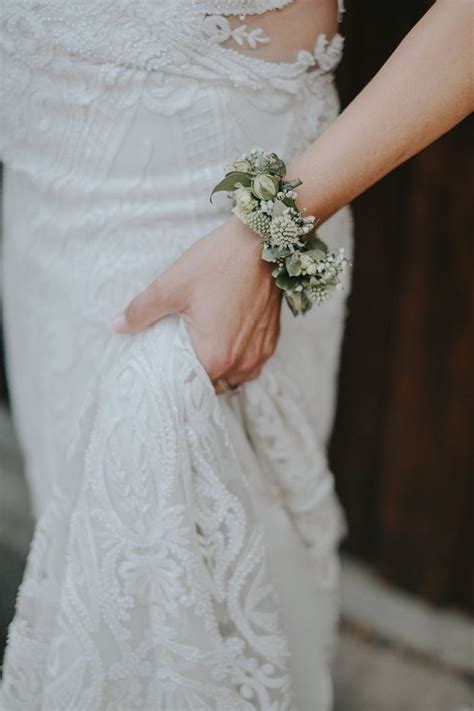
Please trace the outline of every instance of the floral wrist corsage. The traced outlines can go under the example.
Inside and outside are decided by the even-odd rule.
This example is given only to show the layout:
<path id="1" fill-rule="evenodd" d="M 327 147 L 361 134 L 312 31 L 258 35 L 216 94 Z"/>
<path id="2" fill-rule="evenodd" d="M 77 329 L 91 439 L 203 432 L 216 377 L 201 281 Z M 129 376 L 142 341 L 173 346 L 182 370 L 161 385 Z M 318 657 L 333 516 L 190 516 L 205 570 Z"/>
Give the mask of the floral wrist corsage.
<path id="1" fill-rule="evenodd" d="M 222 181 L 215 186 L 211 194 L 221 191 L 227 192 L 234 202 L 233 213 L 263 238 L 262 259 L 275 264 L 273 271 L 277 286 L 284 291 L 286 300 L 294 315 L 304 314 L 315 303 L 320 304 L 326 300 L 333 288 L 341 289 L 341 276 L 349 262 L 341 248 L 330 252 L 326 243 L 317 236 L 316 229 L 318 222 L 314 216 L 301 214 L 295 202 L 297 195 L 294 189 L 303 183 L 299 179 L 285 181 L 286 165 L 275 153 L 266 153 L 263 149 L 255 148 L 231 164 Z"/>

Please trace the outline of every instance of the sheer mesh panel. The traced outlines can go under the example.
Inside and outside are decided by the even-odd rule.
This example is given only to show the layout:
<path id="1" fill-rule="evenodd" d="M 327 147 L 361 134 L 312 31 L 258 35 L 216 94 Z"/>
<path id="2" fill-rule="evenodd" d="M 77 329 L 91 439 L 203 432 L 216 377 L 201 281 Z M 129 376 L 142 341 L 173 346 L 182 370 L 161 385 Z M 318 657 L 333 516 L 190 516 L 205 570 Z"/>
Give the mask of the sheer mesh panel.
<path id="1" fill-rule="evenodd" d="M 204 7 L 208 13 L 205 20 L 206 31 L 213 40 L 218 42 L 224 47 L 268 61 L 279 62 L 294 62 L 301 51 L 313 53 L 318 40 L 323 36 L 331 39 L 335 35 L 344 10 L 342 0 L 252 0 L 248 3 L 231 0 L 220 0 L 211 4 L 204 2 Z"/>

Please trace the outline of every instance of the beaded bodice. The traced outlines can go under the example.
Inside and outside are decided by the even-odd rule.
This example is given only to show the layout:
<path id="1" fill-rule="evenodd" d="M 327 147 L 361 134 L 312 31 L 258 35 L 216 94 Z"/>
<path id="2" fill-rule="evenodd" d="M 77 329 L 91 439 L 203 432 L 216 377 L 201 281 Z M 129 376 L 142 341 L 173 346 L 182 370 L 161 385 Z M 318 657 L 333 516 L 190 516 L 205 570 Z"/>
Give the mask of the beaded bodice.
<path id="1" fill-rule="evenodd" d="M 333 69 L 340 59 L 343 41 L 338 33 L 329 41 L 324 33 L 318 36 L 313 52 L 302 50 L 296 54 L 296 61 L 288 63 L 264 61 L 240 52 L 239 48 L 251 50 L 272 41 L 271 37 L 253 22 L 251 26 L 246 25 L 246 17 L 284 8 L 298 0 L 132 0 L 102 0 L 99 4 L 93 0 L 50 0 L 44 3 L 33 0 L 6 0 L 3 12 L 3 22 L 9 31 L 2 34 L 2 42 L 14 51 L 20 46 L 34 53 L 38 63 L 41 56 L 58 48 L 96 63 L 119 65 L 147 70 L 174 70 L 197 77 L 230 76 L 234 84 L 247 84 L 257 79 L 292 78 L 312 67 L 324 73 Z M 337 0 L 339 19 L 343 11 L 342 0 Z"/>

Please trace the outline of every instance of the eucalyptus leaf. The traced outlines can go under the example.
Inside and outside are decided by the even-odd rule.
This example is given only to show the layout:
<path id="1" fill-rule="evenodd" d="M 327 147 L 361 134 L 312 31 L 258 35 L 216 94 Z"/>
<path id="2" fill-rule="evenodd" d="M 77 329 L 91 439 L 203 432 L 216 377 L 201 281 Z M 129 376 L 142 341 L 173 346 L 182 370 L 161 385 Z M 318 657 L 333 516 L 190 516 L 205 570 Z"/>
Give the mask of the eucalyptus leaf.
<path id="1" fill-rule="evenodd" d="M 304 303 L 304 299 L 302 293 L 293 293 L 291 294 L 285 294 L 285 298 L 294 316 L 300 315 L 305 312 Z"/>
<path id="2" fill-rule="evenodd" d="M 276 285 L 281 289 L 285 290 L 292 289 L 295 284 L 294 280 L 286 273 L 281 273 L 276 279 Z"/>
<path id="3" fill-rule="evenodd" d="M 252 175 L 247 173 L 234 171 L 235 172 L 228 173 L 213 189 L 210 196 L 210 201 L 212 204 L 212 198 L 215 193 L 223 191 L 228 192 L 235 190 L 238 183 L 239 183 L 244 187 L 250 187 L 252 180 Z"/>
<path id="4" fill-rule="evenodd" d="M 299 253 L 296 253 L 286 258 L 285 265 L 288 273 L 290 277 L 300 276 L 301 272 L 301 262 Z"/>
<path id="5" fill-rule="evenodd" d="M 307 240 L 307 251 L 312 250 L 317 250 L 323 252 L 325 256 L 329 250 L 327 244 L 322 240 L 315 234 L 311 238 Z"/>
<path id="6" fill-rule="evenodd" d="M 291 251 L 290 250 L 286 248 L 282 248 L 272 247 L 273 253 L 276 260 L 280 260 L 285 258 L 291 255 Z"/>
<path id="7" fill-rule="evenodd" d="M 269 262 L 274 262 L 276 261 L 278 257 L 277 256 L 278 250 L 274 248 L 267 246 L 266 245 L 262 251 L 262 255 L 261 255 L 263 260 Z"/>
<path id="8" fill-rule="evenodd" d="M 295 277 L 300 276 L 301 272 L 301 265 L 297 263 L 293 264 L 288 264 L 288 261 L 287 264 L 287 270 L 290 277 Z"/>
<path id="9" fill-rule="evenodd" d="M 283 214 L 284 210 L 285 210 L 286 206 L 284 202 L 278 199 L 277 198 L 274 202 L 272 210 L 272 217 L 277 217 Z"/>
<path id="10" fill-rule="evenodd" d="M 312 249 L 304 252 L 306 254 L 307 254 L 316 260 L 320 260 L 325 258 L 326 257 L 326 253 L 318 249 Z"/>

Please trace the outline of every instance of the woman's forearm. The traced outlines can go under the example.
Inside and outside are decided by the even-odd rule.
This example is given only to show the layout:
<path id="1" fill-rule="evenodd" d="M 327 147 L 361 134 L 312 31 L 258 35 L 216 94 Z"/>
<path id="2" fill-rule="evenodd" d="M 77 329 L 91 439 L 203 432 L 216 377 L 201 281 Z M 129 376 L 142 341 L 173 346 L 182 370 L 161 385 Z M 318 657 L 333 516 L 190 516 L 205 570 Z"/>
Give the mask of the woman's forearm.
<path id="1" fill-rule="evenodd" d="M 288 176 L 301 178 L 304 184 L 298 188 L 298 204 L 324 220 L 393 169 L 446 132 L 473 110 L 473 36 L 474 0 L 439 0 L 410 32 L 382 68 L 364 89 L 318 139 L 289 167 Z"/>

